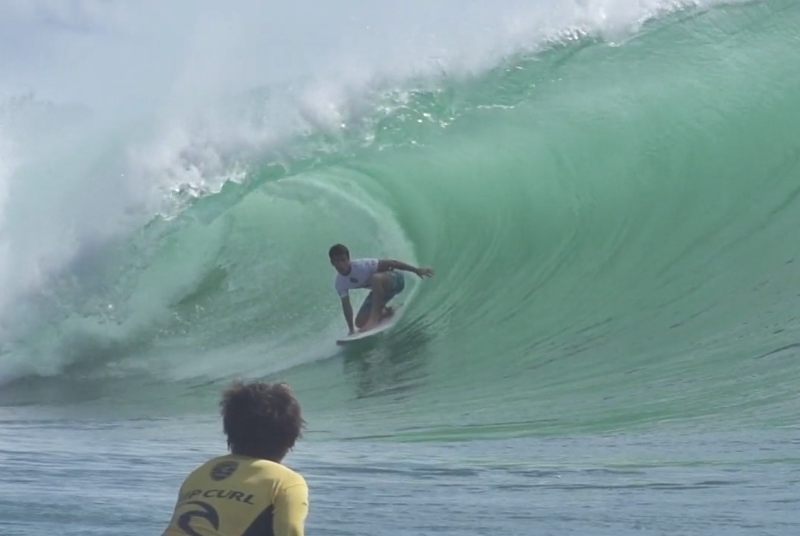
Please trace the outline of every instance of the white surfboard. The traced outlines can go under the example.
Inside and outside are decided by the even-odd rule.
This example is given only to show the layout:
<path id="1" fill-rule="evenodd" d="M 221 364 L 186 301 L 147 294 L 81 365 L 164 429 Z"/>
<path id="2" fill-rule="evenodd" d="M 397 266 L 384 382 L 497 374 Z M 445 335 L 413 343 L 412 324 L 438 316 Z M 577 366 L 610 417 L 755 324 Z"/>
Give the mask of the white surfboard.
<path id="1" fill-rule="evenodd" d="M 399 318 L 402 304 L 394 306 L 394 315 L 379 322 L 377 326 L 367 331 L 357 331 L 351 335 L 346 335 L 341 337 L 336 340 L 337 345 L 341 345 L 365 339 L 386 331 L 395 325 Z"/>

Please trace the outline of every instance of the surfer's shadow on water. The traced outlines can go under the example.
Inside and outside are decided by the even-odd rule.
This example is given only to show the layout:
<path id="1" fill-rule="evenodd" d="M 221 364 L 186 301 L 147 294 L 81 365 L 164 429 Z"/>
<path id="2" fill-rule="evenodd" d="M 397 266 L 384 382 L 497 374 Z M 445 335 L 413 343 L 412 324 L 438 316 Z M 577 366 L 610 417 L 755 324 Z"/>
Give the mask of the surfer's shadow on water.
<path id="1" fill-rule="evenodd" d="M 364 398 L 388 395 L 411 391 L 427 377 L 426 367 L 429 356 L 428 346 L 433 336 L 422 323 L 416 322 L 398 328 L 389 333 L 355 342 L 343 347 L 342 351 L 345 376 L 355 379 L 356 398 Z"/>

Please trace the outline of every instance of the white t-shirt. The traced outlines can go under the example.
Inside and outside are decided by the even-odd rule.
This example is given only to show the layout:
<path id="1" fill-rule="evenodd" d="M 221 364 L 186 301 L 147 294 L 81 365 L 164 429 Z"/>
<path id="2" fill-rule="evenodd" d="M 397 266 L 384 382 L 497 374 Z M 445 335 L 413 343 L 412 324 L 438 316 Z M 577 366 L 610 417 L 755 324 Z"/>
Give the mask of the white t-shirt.
<path id="1" fill-rule="evenodd" d="M 378 265 L 378 259 L 358 259 L 350 261 L 351 269 L 348 275 L 344 276 L 337 273 L 335 281 L 335 289 L 341 299 L 348 296 L 351 289 L 358 288 L 369 288 L 371 284 L 371 277 L 377 271 Z"/>

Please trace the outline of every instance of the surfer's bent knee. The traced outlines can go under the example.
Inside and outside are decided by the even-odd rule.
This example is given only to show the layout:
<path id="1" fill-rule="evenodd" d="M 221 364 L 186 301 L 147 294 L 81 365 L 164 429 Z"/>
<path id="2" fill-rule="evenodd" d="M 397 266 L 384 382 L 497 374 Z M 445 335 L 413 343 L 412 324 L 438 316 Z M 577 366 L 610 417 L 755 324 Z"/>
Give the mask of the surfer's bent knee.
<path id="1" fill-rule="evenodd" d="M 371 283 L 372 290 L 373 292 L 378 291 L 384 295 L 388 293 L 391 289 L 391 285 L 392 281 L 390 277 L 390 273 L 386 272 L 373 275 Z"/>

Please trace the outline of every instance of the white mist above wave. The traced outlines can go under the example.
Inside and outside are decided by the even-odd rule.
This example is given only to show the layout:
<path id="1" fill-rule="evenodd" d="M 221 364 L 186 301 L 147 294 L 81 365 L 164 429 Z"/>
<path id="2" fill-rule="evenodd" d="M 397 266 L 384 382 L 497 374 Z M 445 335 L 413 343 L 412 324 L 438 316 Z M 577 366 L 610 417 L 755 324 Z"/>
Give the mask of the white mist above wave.
<path id="1" fill-rule="evenodd" d="M 15 164 L 12 145 L 2 137 L 2 132 L 0 132 L 0 218 L 4 215 L 8 212 L 6 209 L 8 193 L 8 182 L 14 171 Z M 9 262 L 11 258 L 8 244 L 0 241 L 0 288 L 8 288 L 10 275 L 11 266 Z M 5 222 L 0 219 L 0 236 L 4 234 Z"/>

